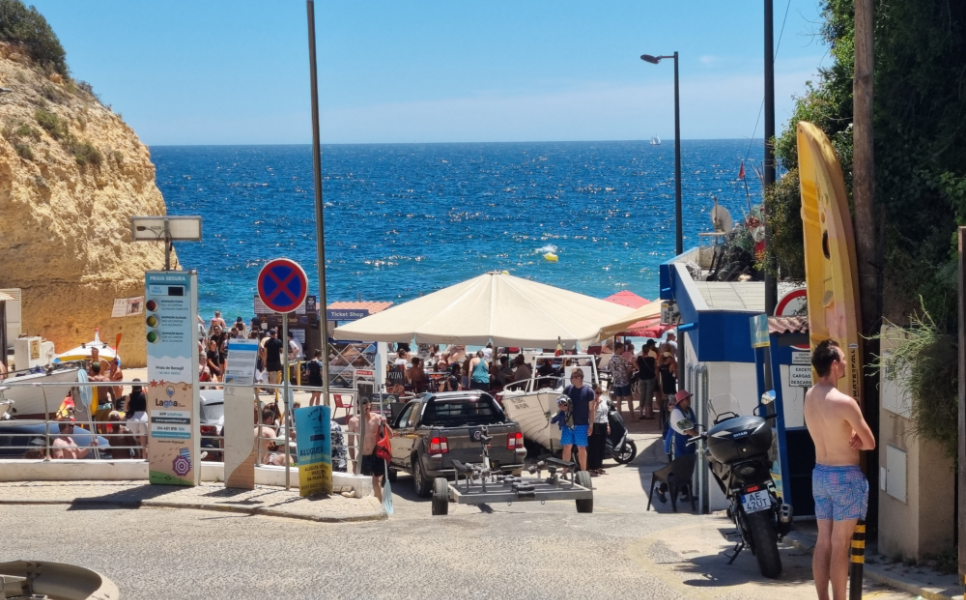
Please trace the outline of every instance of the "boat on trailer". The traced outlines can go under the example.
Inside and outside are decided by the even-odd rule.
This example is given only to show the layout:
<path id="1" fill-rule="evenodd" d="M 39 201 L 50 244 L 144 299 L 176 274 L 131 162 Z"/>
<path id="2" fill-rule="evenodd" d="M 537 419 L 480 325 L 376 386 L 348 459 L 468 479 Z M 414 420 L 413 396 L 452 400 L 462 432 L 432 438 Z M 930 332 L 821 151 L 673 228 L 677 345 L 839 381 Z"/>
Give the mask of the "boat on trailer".
<path id="1" fill-rule="evenodd" d="M 569 382 L 571 373 L 576 369 L 581 369 L 584 373 L 585 385 L 591 386 L 599 382 L 596 356 L 587 354 L 567 355 L 557 356 L 551 353 L 535 355 L 533 374 L 529 380 L 514 382 L 506 386 L 499 398 L 508 417 L 519 424 L 525 440 L 536 442 L 554 454 L 560 449 L 560 432 L 556 424 L 552 425 L 550 421 L 557 412 L 556 402 Z M 554 375 L 542 375 L 538 373 L 538 365 L 544 361 L 549 361 L 554 368 Z"/>

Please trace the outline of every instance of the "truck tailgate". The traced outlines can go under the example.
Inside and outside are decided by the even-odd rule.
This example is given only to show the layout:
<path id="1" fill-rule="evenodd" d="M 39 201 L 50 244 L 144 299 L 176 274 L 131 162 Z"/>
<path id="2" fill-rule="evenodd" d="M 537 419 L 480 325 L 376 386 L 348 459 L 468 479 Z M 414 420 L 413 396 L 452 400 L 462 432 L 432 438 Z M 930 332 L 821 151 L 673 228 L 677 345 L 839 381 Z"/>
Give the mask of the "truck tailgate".
<path id="1" fill-rule="evenodd" d="M 469 427 L 441 428 L 432 430 L 432 437 L 447 437 L 449 452 L 443 457 L 448 469 L 453 459 L 466 463 L 480 462 L 482 458 L 482 448 L 479 437 L 482 427 Z M 492 437 L 489 443 L 489 455 L 492 466 L 497 467 L 503 465 L 518 464 L 522 462 L 518 457 L 515 451 L 507 449 L 507 438 L 508 434 L 517 432 L 517 428 L 514 424 L 487 425 L 488 435 Z"/>

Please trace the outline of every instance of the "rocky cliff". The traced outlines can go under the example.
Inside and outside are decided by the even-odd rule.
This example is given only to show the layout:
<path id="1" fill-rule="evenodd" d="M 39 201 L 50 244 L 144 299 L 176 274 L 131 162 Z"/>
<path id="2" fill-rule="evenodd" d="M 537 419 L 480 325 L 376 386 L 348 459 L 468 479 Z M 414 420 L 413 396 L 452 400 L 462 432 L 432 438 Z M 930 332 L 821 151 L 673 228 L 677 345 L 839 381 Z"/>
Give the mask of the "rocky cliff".
<path id="1" fill-rule="evenodd" d="M 145 327 L 143 317 L 111 318 L 114 299 L 143 295 L 143 271 L 163 268 L 163 243 L 132 243 L 130 228 L 131 215 L 165 215 L 165 202 L 155 183 L 155 172 L 148 149 L 120 117 L 99 101 L 87 84 L 70 80 L 54 70 L 37 65 L 16 46 L 0 43 L 0 87 L 8 89 L 0 95 L 0 288 L 23 288 L 22 331 L 54 341 L 58 353 L 93 339 L 94 329 L 100 327 L 101 339 L 113 341 L 117 333 L 123 333 L 120 353 L 125 366 L 145 365 Z"/>

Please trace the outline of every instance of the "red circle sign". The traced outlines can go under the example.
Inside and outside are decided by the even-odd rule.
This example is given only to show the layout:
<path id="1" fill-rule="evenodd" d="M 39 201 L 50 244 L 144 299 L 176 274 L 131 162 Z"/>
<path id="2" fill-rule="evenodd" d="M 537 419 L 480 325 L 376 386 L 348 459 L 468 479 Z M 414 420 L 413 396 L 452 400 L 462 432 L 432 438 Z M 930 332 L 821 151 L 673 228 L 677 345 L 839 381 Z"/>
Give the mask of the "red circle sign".
<path id="1" fill-rule="evenodd" d="M 799 311 L 801 304 L 806 302 L 807 292 L 807 288 L 800 288 L 792 291 L 783 296 L 778 302 L 775 311 L 776 316 L 799 316 Z M 794 345 L 793 348 L 804 350 L 810 350 L 809 345 Z"/>
<path id="2" fill-rule="evenodd" d="M 268 262 L 260 271 L 257 282 L 257 288 L 260 299 L 269 309 L 279 313 L 287 313 L 295 311 L 304 302 L 308 289 L 307 277 L 302 267 L 290 259 L 280 258 Z"/>

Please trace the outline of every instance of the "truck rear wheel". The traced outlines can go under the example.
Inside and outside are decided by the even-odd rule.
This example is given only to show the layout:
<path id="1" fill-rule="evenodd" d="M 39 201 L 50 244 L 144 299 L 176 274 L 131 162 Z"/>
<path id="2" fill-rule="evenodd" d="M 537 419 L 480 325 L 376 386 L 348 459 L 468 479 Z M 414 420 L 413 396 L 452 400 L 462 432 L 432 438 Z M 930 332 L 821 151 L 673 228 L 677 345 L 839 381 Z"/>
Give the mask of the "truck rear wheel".
<path id="1" fill-rule="evenodd" d="M 592 489 L 592 482 L 590 473 L 586 471 L 580 471 L 576 474 L 575 483 L 587 489 Z M 577 513 L 593 513 L 593 498 L 587 499 L 577 499 L 576 502 Z"/>
<path id="2" fill-rule="evenodd" d="M 423 470 L 419 456 L 413 456 L 413 467 L 412 471 L 413 475 L 413 481 L 414 489 L 418 497 L 429 497 L 432 493 L 432 484 L 431 480 L 426 479 Z"/>
<path id="3" fill-rule="evenodd" d="M 448 506 L 449 502 L 448 493 L 448 482 L 446 478 L 438 477 L 433 481 L 432 506 L 432 515 L 436 516 L 440 515 L 444 516 L 448 514 Z"/>

